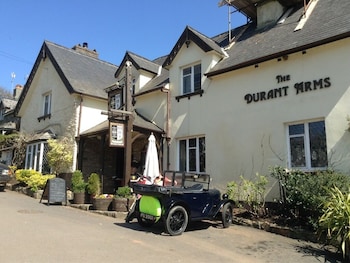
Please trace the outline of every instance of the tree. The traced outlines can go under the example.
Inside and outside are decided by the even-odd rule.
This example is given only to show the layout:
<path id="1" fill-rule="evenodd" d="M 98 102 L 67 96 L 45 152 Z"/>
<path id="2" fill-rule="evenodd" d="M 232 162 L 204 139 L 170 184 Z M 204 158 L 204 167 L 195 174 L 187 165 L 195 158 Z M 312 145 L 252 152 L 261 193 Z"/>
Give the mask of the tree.
<path id="1" fill-rule="evenodd" d="M 47 154 L 48 162 L 51 167 L 53 171 L 53 173 L 58 174 L 64 172 L 70 171 L 71 169 L 73 158 L 73 145 L 71 141 L 68 137 L 63 137 L 59 139 L 50 139 L 48 140 L 49 150 Z"/>

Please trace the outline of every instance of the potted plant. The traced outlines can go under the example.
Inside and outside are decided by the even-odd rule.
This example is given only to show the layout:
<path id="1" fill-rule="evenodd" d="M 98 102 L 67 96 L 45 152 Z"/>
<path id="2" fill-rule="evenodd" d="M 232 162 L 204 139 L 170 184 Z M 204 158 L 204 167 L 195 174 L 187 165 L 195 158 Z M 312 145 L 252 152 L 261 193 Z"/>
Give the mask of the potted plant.
<path id="1" fill-rule="evenodd" d="M 133 196 L 132 193 L 131 188 L 127 186 L 122 186 L 124 187 L 118 187 L 118 189 L 117 189 L 112 202 L 112 210 L 119 212 L 128 212 L 129 210 L 129 208 L 132 202 L 130 202 Z"/>
<path id="2" fill-rule="evenodd" d="M 93 209 L 96 210 L 104 211 L 108 211 L 113 199 L 113 195 L 109 194 L 101 194 L 96 196 L 92 199 L 93 201 Z"/>
<path id="3" fill-rule="evenodd" d="M 88 194 L 90 194 L 90 202 L 96 195 L 97 197 L 100 193 L 100 184 L 101 184 L 100 180 L 100 176 L 96 173 L 91 173 L 89 177 L 88 176 L 87 189 Z"/>
<path id="4" fill-rule="evenodd" d="M 82 172 L 79 170 L 73 171 L 71 183 L 72 190 L 74 194 L 74 198 L 73 200 L 75 204 L 84 204 L 85 200 L 85 192 L 87 184 L 84 180 Z"/>

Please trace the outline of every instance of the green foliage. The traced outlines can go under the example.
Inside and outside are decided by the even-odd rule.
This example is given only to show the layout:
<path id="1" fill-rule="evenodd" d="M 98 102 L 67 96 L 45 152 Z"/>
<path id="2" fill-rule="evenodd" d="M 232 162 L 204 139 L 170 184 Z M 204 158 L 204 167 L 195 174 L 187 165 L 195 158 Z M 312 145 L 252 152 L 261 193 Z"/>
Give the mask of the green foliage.
<path id="1" fill-rule="evenodd" d="M 121 198 L 128 198 L 132 197 L 132 193 L 131 188 L 127 186 L 122 186 L 124 187 L 118 187 L 116 191 L 115 197 L 118 198 L 118 197 Z"/>
<path id="2" fill-rule="evenodd" d="M 342 250 L 344 259 L 348 252 L 347 247 L 350 243 L 350 195 L 349 190 L 345 195 L 338 187 L 334 187 L 329 191 L 330 195 L 326 200 L 323 205 L 323 213 L 319 221 L 320 226 L 322 230 L 326 230 L 329 238 L 336 242 L 338 242 Z"/>
<path id="3" fill-rule="evenodd" d="M 297 170 L 293 171 L 287 171 L 280 167 L 273 167 L 271 170 L 271 176 L 275 178 L 279 181 L 285 213 L 290 214 L 294 217 L 306 222 L 311 228 L 316 229 L 318 225 L 319 218 L 321 214 L 320 207 L 330 195 L 328 190 L 335 186 L 339 188 L 342 191 L 346 191 L 350 183 L 350 177 L 346 175 L 334 172 L 329 170 L 323 171 L 317 171 L 310 173 Z"/>
<path id="4" fill-rule="evenodd" d="M 251 212 L 257 213 L 260 208 L 264 207 L 265 203 L 265 199 L 264 197 L 266 190 L 266 186 L 268 182 L 267 178 L 262 175 L 256 174 L 256 181 L 247 180 L 241 175 L 239 183 L 232 181 L 227 184 L 227 192 L 230 199 L 243 202 L 250 208 Z"/>
<path id="5" fill-rule="evenodd" d="M 73 172 L 71 181 L 72 187 L 72 191 L 75 193 L 84 193 L 86 189 L 87 184 L 84 180 L 82 172 L 79 170 L 77 170 Z"/>
<path id="6" fill-rule="evenodd" d="M 16 171 L 16 179 L 21 182 L 26 184 L 33 192 L 38 192 L 36 191 L 41 190 L 45 187 L 47 180 L 48 180 L 55 177 L 54 175 L 43 175 L 39 172 L 34 170 L 20 169 Z"/>
<path id="7" fill-rule="evenodd" d="M 91 173 L 89 177 L 88 176 L 88 180 L 87 189 L 88 193 L 95 196 L 100 195 L 100 186 L 101 188 L 100 176 L 96 173 Z"/>
<path id="8" fill-rule="evenodd" d="M 71 141 L 66 137 L 64 137 L 58 140 L 56 139 L 50 139 L 48 140 L 49 150 L 47 154 L 48 161 L 55 174 L 57 174 L 69 170 L 70 166 L 72 165 L 73 157 L 73 145 Z"/>

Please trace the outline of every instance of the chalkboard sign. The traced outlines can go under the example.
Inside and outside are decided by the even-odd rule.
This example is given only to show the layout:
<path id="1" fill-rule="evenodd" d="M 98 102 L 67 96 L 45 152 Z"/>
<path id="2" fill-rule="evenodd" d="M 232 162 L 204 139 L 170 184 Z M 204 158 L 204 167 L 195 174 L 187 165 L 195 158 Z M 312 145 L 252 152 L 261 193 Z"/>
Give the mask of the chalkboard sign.
<path id="1" fill-rule="evenodd" d="M 54 178 L 48 180 L 45 186 L 43 194 L 41 199 L 40 202 L 44 199 L 48 200 L 48 206 L 49 204 L 58 203 L 63 203 L 67 204 L 66 185 L 66 183 L 64 179 L 60 178 Z"/>

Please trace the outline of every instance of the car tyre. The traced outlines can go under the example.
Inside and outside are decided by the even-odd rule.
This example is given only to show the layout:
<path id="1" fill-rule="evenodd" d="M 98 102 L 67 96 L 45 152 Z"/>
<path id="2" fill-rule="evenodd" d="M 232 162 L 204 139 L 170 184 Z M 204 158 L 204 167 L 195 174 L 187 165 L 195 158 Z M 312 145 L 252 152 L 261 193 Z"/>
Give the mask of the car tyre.
<path id="1" fill-rule="evenodd" d="M 232 223 L 233 217 L 233 210 L 232 205 L 231 203 L 227 203 L 223 206 L 222 211 L 222 220 L 223 226 L 224 228 L 228 228 Z"/>
<path id="2" fill-rule="evenodd" d="M 172 236 L 180 235 L 185 231 L 188 224 L 188 214 L 186 210 L 183 206 L 173 206 L 175 207 L 171 208 L 166 219 L 165 223 L 166 231 Z"/>

